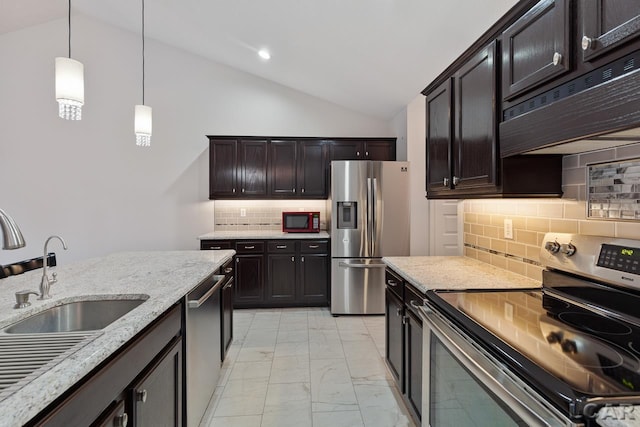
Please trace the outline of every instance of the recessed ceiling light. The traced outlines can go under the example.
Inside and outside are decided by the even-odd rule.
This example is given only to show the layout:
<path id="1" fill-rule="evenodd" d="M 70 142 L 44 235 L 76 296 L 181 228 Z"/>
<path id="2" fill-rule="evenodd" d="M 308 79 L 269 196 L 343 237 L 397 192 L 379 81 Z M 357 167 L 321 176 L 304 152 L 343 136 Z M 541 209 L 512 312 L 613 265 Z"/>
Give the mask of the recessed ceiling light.
<path id="1" fill-rule="evenodd" d="M 264 49 L 262 49 L 258 51 L 258 55 L 262 58 L 266 60 L 268 60 L 272 57 L 271 56 L 268 50 Z"/>

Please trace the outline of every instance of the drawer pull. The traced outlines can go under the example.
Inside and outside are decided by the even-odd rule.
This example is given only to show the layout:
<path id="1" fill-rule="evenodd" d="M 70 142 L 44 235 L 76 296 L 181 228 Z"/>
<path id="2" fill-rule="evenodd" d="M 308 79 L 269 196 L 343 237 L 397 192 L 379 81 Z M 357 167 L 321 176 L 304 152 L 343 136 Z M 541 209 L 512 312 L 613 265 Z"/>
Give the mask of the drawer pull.
<path id="1" fill-rule="evenodd" d="M 221 246 L 214 246 L 212 247 L 211 248 L 211 249 L 216 250 L 220 250 L 221 248 Z"/>
<path id="2" fill-rule="evenodd" d="M 255 249 L 255 246 L 253 245 L 249 246 L 244 246 L 244 249 Z"/>
<path id="3" fill-rule="evenodd" d="M 308 247 L 311 249 L 315 249 L 319 248 L 319 245 L 315 244 L 317 245 L 309 245 Z"/>
<path id="4" fill-rule="evenodd" d="M 137 390 L 136 393 L 136 399 L 137 401 L 145 403 L 147 399 L 147 390 L 145 389 L 141 390 Z"/>
<path id="5" fill-rule="evenodd" d="M 224 270 L 225 274 L 229 274 L 229 273 L 233 272 L 233 268 L 231 267 L 226 267 Z"/>
<path id="6" fill-rule="evenodd" d="M 277 245 L 276 248 L 279 249 L 286 249 L 287 247 L 287 245 Z"/>
<path id="7" fill-rule="evenodd" d="M 394 280 L 389 279 L 388 281 L 387 279 L 387 284 L 393 287 L 395 287 L 399 284 Z"/>
<path id="8" fill-rule="evenodd" d="M 293 262 L 295 261 L 295 257 L 293 255 L 291 258 L 292 263 Z"/>
<path id="9" fill-rule="evenodd" d="M 123 414 L 116 416 L 114 419 L 113 425 L 116 427 L 127 427 L 128 423 L 128 417 L 127 413 L 123 413 Z"/>

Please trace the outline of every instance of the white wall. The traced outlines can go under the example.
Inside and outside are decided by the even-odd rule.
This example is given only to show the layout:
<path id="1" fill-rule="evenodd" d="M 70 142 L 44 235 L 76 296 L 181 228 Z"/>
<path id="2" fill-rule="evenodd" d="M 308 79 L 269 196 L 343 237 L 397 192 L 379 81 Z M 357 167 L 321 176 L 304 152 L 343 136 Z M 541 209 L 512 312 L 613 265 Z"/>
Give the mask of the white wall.
<path id="1" fill-rule="evenodd" d="M 0 265 L 41 255 L 43 242 L 50 234 L 59 234 L 67 240 L 69 251 L 63 253 L 55 242 L 51 248 L 56 251 L 61 262 L 125 250 L 197 249 L 196 237 L 213 229 L 213 202 L 208 201 L 208 134 L 316 136 L 396 136 L 391 123 L 365 116 L 324 101 L 150 40 L 146 44 L 146 104 L 153 107 L 154 123 L 151 149 L 136 148 L 133 130 L 133 106 L 141 102 L 141 57 L 139 36 L 101 23 L 84 16 L 74 16 L 72 56 L 85 64 L 85 103 L 82 122 L 59 120 L 54 95 L 54 57 L 67 55 L 66 20 L 55 21 L 0 36 L 0 206 L 16 219 L 25 236 L 28 247 L 13 251 L 0 251 Z"/>
<path id="2" fill-rule="evenodd" d="M 426 148 L 426 105 L 424 95 L 418 95 L 407 107 L 407 158 L 411 163 L 411 193 L 411 234 L 410 251 L 411 255 L 429 255 L 429 245 L 428 220 L 429 206 L 425 194 Z"/>

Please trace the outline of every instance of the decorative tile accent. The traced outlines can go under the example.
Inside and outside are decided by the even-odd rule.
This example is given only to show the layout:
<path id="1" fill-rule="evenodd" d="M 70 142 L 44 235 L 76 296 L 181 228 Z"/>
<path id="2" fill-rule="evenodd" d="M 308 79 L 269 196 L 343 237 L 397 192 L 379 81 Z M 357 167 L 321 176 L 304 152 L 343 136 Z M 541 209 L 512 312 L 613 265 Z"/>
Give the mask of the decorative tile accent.
<path id="1" fill-rule="evenodd" d="M 598 164 L 588 166 L 588 208 L 587 213 L 589 218 L 624 220 L 635 220 L 640 219 L 640 158 L 629 160 Z"/>

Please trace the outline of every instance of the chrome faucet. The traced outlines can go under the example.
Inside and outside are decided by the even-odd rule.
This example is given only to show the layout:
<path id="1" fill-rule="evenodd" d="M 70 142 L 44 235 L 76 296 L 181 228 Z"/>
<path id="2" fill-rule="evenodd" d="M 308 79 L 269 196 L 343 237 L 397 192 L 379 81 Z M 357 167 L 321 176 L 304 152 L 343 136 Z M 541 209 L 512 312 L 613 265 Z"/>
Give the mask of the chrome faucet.
<path id="1" fill-rule="evenodd" d="M 47 238 L 44 245 L 43 268 L 43 274 L 40 286 L 40 295 L 38 299 L 42 300 L 51 298 L 49 291 L 51 285 L 57 282 L 57 274 L 53 272 L 53 278 L 49 279 L 47 272 L 47 256 L 48 252 L 47 249 L 49 241 L 56 238 L 62 243 L 64 250 L 68 249 L 65 241 L 59 236 L 54 235 Z"/>
<path id="2" fill-rule="evenodd" d="M 0 227 L 3 233 L 3 249 L 16 249 L 21 248 L 25 246 L 25 242 L 22 234 L 19 228 L 13 219 L 0 208 Z"/>

